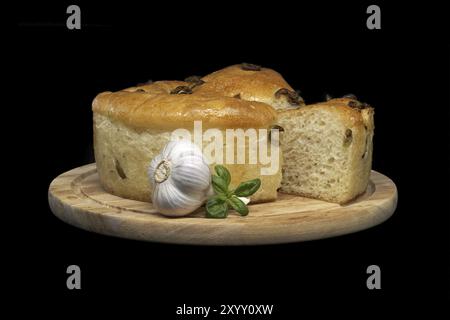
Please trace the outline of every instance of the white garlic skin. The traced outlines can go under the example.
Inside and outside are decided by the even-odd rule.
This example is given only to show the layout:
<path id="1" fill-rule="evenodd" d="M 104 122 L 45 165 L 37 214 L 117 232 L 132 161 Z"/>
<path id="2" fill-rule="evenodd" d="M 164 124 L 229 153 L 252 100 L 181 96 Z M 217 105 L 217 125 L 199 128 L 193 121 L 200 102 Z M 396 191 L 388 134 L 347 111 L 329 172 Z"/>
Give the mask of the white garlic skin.
<path id="1" fill-rule="evenodd" d="M 201 151 L 194 143 L 186 140 L 172 141 L 165 146 L 162 152 L 151 161 L 148 171 L 148 175 L 153 188 L 152 202 L 154 207 L 162 214 L 168 216 L 183 216 L 192 212 L 201 206 L 212 192 L 211 181 L 211 172 Z"/>
<path id="2" fill-rule="evenodd" d="M 246 197 L 236 197 L 239 199 L 246 205 L 250 202 L 250 198 Z"/>

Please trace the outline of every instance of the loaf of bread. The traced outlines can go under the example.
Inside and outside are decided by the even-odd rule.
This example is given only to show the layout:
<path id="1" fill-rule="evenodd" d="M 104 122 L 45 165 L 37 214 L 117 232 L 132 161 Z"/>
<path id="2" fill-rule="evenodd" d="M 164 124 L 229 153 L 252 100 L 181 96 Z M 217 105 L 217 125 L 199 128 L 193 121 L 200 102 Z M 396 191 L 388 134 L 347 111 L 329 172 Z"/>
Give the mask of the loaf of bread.
<path id="1" fill-rule="evenodd" d="M 190 81 L 161 81 L 146 85 L 130 88 L 116 92 L 105 92 L 98 95 L 93 102 L 94 138 L 95 157 L 100 181 L 104 189 L 113 194 L 126 198 L 150 202 L 152 191 L 147 174 L 148 167 L 151 161 L 170 140 L 172 131 L 176 129 L 187 129 L 193 136 L 194 121 L 198 120 L 202 121 L 202 129 L 218 128 L 225 137 L 225 129 L 242 128 L 268 129 L 276 123 L 277 113 L 273 108 L 266 104 L 254 101 L 248 101 L 219 94 L 213 90 L 198 91 L 203 82 L 186 79 Z M 266 166 L 259 163 L 251 164 L 247 162 L 243 164 L 225 164 L 231 174 L 231 188 L 236 187 L 240 182 L 256 178 L 261 178 L 261 187 L 251 198 L 252 202 L 271 201 L 276 199 L 281 179 L 281 167 L 272 175 L 260 175 L 261 168 Z M 238 148 L 234 149 L 234 157 L 237 158 Z M 257 137 L 264 140 L 267 136 Z M 224 140 L 224 150 L 227 145 Z M 246 148 L 250 148 L 247 141 Z"/>
<path id="2" fill-rule="evenodd" d="M 100 181 L 105 190 L 121 197 L 151 202 L 152 189 L 146 174 L 150 162 L 170 140 L 173 130 L 183 128 L 193 134 L 194 121 L 201 120 L 203 129 L 216 128 L 224 135 L 227 129 L 247 128 L 268 129 L 276 125 L 282 128 L 280 160 L 282 168 L 272 175 L 260 175 L 262 164 L 225 164 L 232 174 L 231 187 L 235 187 L 239 182 L 259 177 L 262 182 L 261 189 L 251 197 L 253 202 L 272 201 L 277 198 L 277 189 L 283 192 L 339 203 L 346 203 L 365 191 L 369 181 L 372 157 L 372 140 L 374 129 L 372 108 L 353 97 L 334 99 L 318 104 L 306 105 L 298 93 L 274 70 L 246 63 L 231 66 L 202 77 L 192 76 L 182 81 L 160 81 L 113 92 L 105 92 L 98 95 L 93 102 L 94 122 L 94 149 Z M 239 152 L 236 147 L 234 153 L 235 159 Z M 269 137 L 257 137 L 264 140 Z"/>
<path id="3" fill-rule="evenodd" d="M 373 110 L 369 105 L 350 98 L 343 98 L 339 99 L 333 99 L 326 102 L 310 105 L 293 110 L 287 110 L 279 112 L 279 123 L 284 129 L 281 145 L 284 158 L 282 172 L 281 192 L 289 193 L 343 204 L 355 198 L 366 190 L 369 180 L 372 158 L 372 140 L 374 131 Z"/>

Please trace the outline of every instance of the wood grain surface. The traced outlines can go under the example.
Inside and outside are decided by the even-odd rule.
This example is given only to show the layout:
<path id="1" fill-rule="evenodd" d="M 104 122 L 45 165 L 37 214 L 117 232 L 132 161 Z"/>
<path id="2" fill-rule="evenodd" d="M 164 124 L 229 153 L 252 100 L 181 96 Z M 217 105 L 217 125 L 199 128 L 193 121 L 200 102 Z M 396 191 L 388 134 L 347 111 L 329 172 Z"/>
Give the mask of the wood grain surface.
<path id="1" fill-rule="evenodd" d="M 104 191 L 99 182 L 95 164 L 89 164 L 64 173 L 53 180 L 48 193 L 50 208 L 57 217 L 69 224 L 90 231 L 113 236 L 146 241 L 169 243 L 200 245 L 251 245 L 295 242 L 326 238 L 350 233 L 369 228 L 381 223 L 390 217 L 395 210 L 397 202 L 397 190 L 395 184 L 387 177 L 375 171 L 371 172 L 371 179 L 367 192 L 347 205 L 342 205 L 280 193 L 277 202 L 250 205 L 250 214 L 243 218 L 232 210 L 226 219 L 205 219 L 203 207 L 191 215 L 180 218 L 168 218 L 157 213 L 149 203 L 125 199 L 110 194 Z"/>

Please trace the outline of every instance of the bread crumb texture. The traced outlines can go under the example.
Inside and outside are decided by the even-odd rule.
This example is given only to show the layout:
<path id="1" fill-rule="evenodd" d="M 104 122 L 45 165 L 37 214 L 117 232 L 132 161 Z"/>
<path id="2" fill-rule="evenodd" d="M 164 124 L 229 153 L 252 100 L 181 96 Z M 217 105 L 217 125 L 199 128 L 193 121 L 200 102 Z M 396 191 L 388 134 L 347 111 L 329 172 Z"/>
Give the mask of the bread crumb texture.
<path id="1" fill-rule="evenodd" d="M 170 140 L 172 131 L 153 130 L 151 129 L 138 131 L 118 121 L 113 121 L 109 118 L 100 114 L 94 114 L 94 146 L 97 168 L 101 184 L 105 190 L 115 195 L 131 199 L 150 202 L 152 190 L 147 173 L 148 167 L 152 159 L 161 152 L 164 147 Z M 268 167 L 259 163 L 253 164 L 225 164 L 231 174 L 231 188 L 235 188 L 241 182 L 259 177 L 261 181 L 261 187 L 251 198 L 252 202 L 275 201 L 277 196 L 277 190 L 281 181 L 281 164 L 274 175 L 260 175 L 261 168 Z M 242 150 L 234 148 L 234 158 L 237 159 L 238 155 Z M 210 164 L 210 168 L 213 173 L 214 164 Z M 249 147 L 246 140 L 246 151 Z M 225 129 L 221 132 L 225 136 Z"/>
<path id="2" fill-rule="evenodd" d="M 334 104 L 330 102 L 307 106 L 299 109 L 280 112 L 279 117 L 279 123 L 284 129 L 281 142 L 283 158 L 281 192 L 290 193 L 340 203 L 346 203 L 365 191 L 367 187 L 371 170 L 373 129 L 373 108 L 358 110 L 341 103 Z"/>

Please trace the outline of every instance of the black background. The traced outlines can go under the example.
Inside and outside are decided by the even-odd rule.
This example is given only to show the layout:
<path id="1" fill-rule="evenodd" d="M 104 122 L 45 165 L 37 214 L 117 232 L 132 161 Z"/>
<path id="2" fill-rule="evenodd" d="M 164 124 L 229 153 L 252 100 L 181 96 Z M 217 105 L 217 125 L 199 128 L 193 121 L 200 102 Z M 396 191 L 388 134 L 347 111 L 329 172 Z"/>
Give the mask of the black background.
<path id="1" fill-rule="evenodd" d="M 183 304 L 218 306 L 222 304 L 275 304 L 275 316 L 285 319 L 302 316 L 309 310 L 319 317 L 325 314 L 355 315 L 363 317 L 392 308 L 404 313 L 422 310 L 432 313 L 449 302 L 449 133 L 449 47 L 445 9 L 430 4 L 426 7 L 405 3 L 396 6 L 378 2 L 382 11 L 382 30 L 366 29 L 366 7 L 373 3 L 339 4 L 320 2 L 296 5 L 279 1 L 270 4 L 234 2 L 139 3 L 128 1 L 118 4 L 81 2 L 82 30 L 68 30 L 65 26 L 67 4 L 20 3 L 16 10 L 17 41 L 14 46 L 15 63 L 18 67 L 15 104 L 10 109 L 19 121 L 17 138 L 12 147 L 15 165 L 27 169 L 10 179 L 18 201 L 9 213 L 19 218 L 25 229 L 11 237 L 19 244 L 13 248 L 13 267 L 22 274 L 16 279 L 27 279 L 31 272 L 33 280 L 17 286 L 37 310 L 56 313 L 54 306 L 61 306 L 71 313 L 82 315 L 92 308 L 100 315 L 108 313 L 129 315 L 141 312 L 148 319 L 174 318 L 176 307 Z M 118 90 L 147 80 L 180 79 L 193 74 L 202 75 L 240 61 L 255 63 L 278 70 L 293 87 L 300 89 L 307 103 L 323 100 L 326 93 L 337 96 L 352 92 L 375 107 L 376 127 L 373 168 L 394 179 L 399 191 L 398 208 L 391 219 L 373 229 L 335 238 L 296 244 L 250 247 L 196 247 L 146 243 L 103 236 L 83 231 L 65 224 L 52 215 L 47 202 L 48 184 L 60 173 L 93 161 L 91 103 L 97 92 Z M 82 271 L 82 291 L 70 291 L 65 287 L 66 269 L 69 264 L 78 264 Z M 382 290 L 366 289 L 366 267 L 372 264 L 380 265 L 382 273 Z"/>

